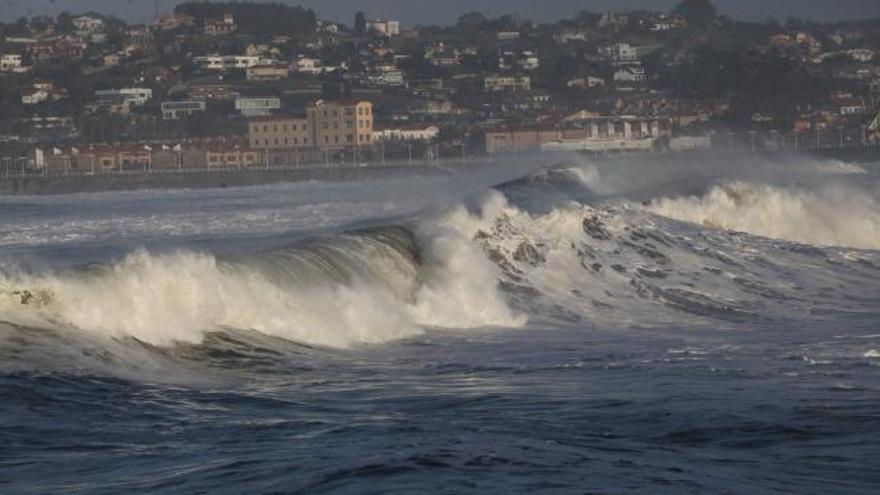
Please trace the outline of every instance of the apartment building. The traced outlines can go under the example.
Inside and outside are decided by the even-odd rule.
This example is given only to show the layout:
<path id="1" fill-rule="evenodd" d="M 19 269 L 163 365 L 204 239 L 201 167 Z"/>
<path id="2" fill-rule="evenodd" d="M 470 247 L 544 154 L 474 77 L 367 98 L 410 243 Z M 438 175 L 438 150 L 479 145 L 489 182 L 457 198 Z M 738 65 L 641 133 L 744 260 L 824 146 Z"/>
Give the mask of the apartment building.
<path id="1" fill-rule="evenodd" d="M 263 150 L 298 149 L 313 149 L 328 150 L 370 146 L 373 141 L 373 104 L 367 101 L 346 101 L 330 102 L 318 101 L 306 107 L 306 117 L 278 116 L 251 119 L 249 126 L 249 137 L 251 148 Z"/>
<path id="2" fill-rule="evenodd" d="M 329 102 L 319 101 L 307 107 L 307 115 L 314 132 L 314 141 L 319 148 L 326 149 L 341 148 L 359 146 L 367 146 L 372 143 L 373 127 L 372 103 L 367 101 L 349 101 Z"/>
<path id="3" fill-rule="evenodd" d="M 271 116 L 267 117 L 259 117 L 251 119 L 249 123 L 249 143 L 251 149 L 260 150 L 287 149 L 295 149 L 310 148 L 314 145 L 308 120 L 304 117 L 284 116 Z"/>

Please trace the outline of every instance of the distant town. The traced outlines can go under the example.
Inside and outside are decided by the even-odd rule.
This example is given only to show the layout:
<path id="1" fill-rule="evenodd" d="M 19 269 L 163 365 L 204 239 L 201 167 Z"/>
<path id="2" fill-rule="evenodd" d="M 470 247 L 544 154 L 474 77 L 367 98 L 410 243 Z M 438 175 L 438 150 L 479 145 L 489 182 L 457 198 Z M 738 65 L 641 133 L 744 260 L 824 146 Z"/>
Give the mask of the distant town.
<path id="1" fill-rule="evenodd" d="M 790 18 L 751 24 L 719 15 L 709 0 L 685 0 L 672 11 L 584 12 L 556 23 L 540 24 L 508 14 L 492 19 L 478 12 L 464 13 L 453 26 L 404 26 L 398 21 L 353 11 L 348 25 L 318 18 L 313 10 L 273 3 L 189 2 L 159 16 L 149 25 L 127 23 L 95 12 L 26 18 L 0 28 L 0 174 L 93 174 L 119 172 L 299 167 L 314 164 L 409 163 L 541 150 L 603 153 L 714 149 L 799 150 L 869 146 L 880 143 L 880 19 L 828 24 Z"/>

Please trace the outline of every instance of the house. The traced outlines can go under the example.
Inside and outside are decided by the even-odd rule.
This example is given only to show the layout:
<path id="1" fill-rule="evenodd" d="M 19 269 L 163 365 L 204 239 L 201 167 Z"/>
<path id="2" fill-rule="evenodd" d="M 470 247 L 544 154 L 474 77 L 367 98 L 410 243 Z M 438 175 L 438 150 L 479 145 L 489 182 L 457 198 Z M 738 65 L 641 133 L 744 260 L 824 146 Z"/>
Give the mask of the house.
<path id="1" fill-rule="evenodd" d="M 251 67 L 261 64 L 261 58 L 256 56 L 226 55 L 210 55 L 208 56 L 196 57 L 192 60 L 204 70 L 215 71 L 245 70 Z"/>
<path id="2" fill-rule="evenodd" d="M 391 37 L 398 36 L 400 33 L 400 25 L 399 21 L 393 21 L 377 19 L 367 23 L 367 30 L 384 36 Z"/>
<path id="3" fill-rule="evenodd" d="M 646 72 L 644 68 L 639 66 L 624 66 L 615 71 L 613 77 L 613 81 L 620 83 L 631 83 L 636 84 L 645 82 L 647 78 Z"/>
<path id="4" fill-rule="evenodd" d="M 867 63 L 872 61 L 875 55 L 874 51 L 869 49 L 861 48 L 863 49 L 857 49 L 849 50 L 847 53 L 854 61 L 863 63 Z"/>
<path id="5" fill-rule="evenodd" d="M 268 64 L 266 65 L 256 65 L 246 69 L 246 80 L 250 82 L 277 81 L 287 79 L 290 74 L 290 67 L 286 65 L 276 64 Z"/>
<path id="6" fill-rule="evenodd" d="M 566 86 L 570 88 L 589 88 L 604 87 L 606 83 L 604 79 L 599 78 L 591 76 L 585 76 L 587 77 L 571 80 L 566 83 Z"/>
<path id="7" fill-rule="evenodd" d="M 206 163 L 208 168 L 238 168 L 253 167 L 262 164 L 260 152 L 234 145 L 224 144 L 214 144 L 205 148 Z"/>
<path id="8" fill-rule="evenodd" d="M 50 96 L 49 92 L 43 89 L 33 87 L 23 90 L 21 98 L 22 104 L 27 105 L 36 105 L 48 101 Z"/>
<path id="9" fill-rule="evenodd" d="M 201 100 L 230 101 L 235 99 L 240 96 L 231 84 L 218 81 L 212 81 L 208 82 L 193 82 L 188 85 L 187 92 L 190 98 L 194 100 Z"/>
<path id="10" fill-rule="evenodd" d="M 295 68 L 296 72 L 303 74 L 318 75 L 323 73 L 324 69 L 320 60 L 306 57 L 301 57 L 296 60 Z"/>
<path id="11" fill-rule="evenodd" d="M 130 87 L 132 88 L 127 88 L 107 90 L 99 90 L 95 91 L 95 96 L 99 98 L 111 97 L 122 97 L 129 101 L 133 106 L 142 106 L 152 99 L 153 95 L 152 89 L 146 88 Z"/>
<path id="12" fill-rule="evenodd" d="M 172 101 L 162 102 L 161 107 L 162 116 L 164 120 L 179 120 L 182 118 L 191 116 L 197 113 L 206 112 L 206 105 L 205 101 L 195 100 L 190 101 Z"/>
<path id="13" fill-rule="evenodd" d="M 518 128 L 516 129 L 503 129 L 488 131 L 485 135 L 485 145 L 487 153 L 504 153 L 521 152 L 540 149 L 542 144 L 552 142 L 560 139 L 561 133 L 559 130 L 550 128 Z"/>
<path id="14" fill-rule="evenodd" d="M 529 76 L 501 76 L 497 75 L 484 78 L 484 89 L 488 91 L 522 90 L 527 90 L 531 89 L 531 80 Z"/>
<path id="15" fill-rule="evenodd" d="M 89 15 L 85 15 L 76 17 L 71 21 L 78 32 L 93 33 L 102 30 L 104 27 L 104 22 L 102 19 Z"/>
<path id="16" fill-rule="evenodd" d="M 520 38 L 520 33 L 515 31 L 507 31 L 503 32 L 498 32 L 496 35 L 496 39 L 499 41 L 512 41 L 516 40 Z"/>
<path id="17" fill-rule="evenodd" d="M 153 23 L 152 28 L 158 31 L 171 30 L 182 28 L 191 27 L 195 26 L 195 21 L 193 17 L 188 15 L 176 13 L 168 13 L 160 15 Z"/>
<path id="18" fill-rule="evenodd" d="M 5 54 L 0 57 L 0 72 L 21 73 L 29 72 L 30 67 L 23 67 L 23 60 L 21 55 L 15 54 Z"/>
<path id="19" fill-rule="evenodd" d="M 206 35 L 215 36 L 231 34 L 237 31 L 237 26 L 233 13 L 226 13 L 223 19 L 210 19 L 205 21 L 204 32 Z"/>
<path id="20" fill-rule="evenodd" d="M 48 101 L 57 101 L 67 97 L 68 95 L 67 91 L 62 89 L 56 88 L 52 82 L 41 80 L 37 80 L 33 82 L 31 87 L 23 90 L 21 100 L 23 105 L 36 105 Z"/>
<path id="21" fill-rule="evenodd" d="M 238 97 L 235 101 L 235 108 L 242 116 L 246 117 L 267 116 L 274 113 L 281 108 L 281 103 L 280 98 L 273 96 L 267 97 Z"/>
<path id="22" fill-rule="evenodd" d="M 103 65 L 106 67 L 118 66 L 122 59 L 121 55 L 117 53 L 111 53 L 103 56 Z"/>
<path id="23" fill-rule="evenodd" d="M 840 93 L 831 98 L 837 107 L 839 114 L 843 116 L 860 115 L 866 113 L 867 109 L 864 101 L 860 98 L 854 97 L 848 93 Z"/>
<path id="24" fill-rule="evenodd" d="M 627 43 L 617 43 L 609 46 L 604 46 L 599 49 L 599 54 L 607 58 L 616 63 L 630 63 L 638 60 L 638 53 L 636 48 Z"/>

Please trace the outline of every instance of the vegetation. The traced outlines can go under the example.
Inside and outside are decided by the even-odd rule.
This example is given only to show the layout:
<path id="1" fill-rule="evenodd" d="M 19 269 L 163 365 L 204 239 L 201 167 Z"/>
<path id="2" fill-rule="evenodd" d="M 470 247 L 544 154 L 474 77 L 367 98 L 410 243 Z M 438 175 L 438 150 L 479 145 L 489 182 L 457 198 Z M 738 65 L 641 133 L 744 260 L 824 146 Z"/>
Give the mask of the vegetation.
<path id="1" fill-rule="evenodd" d="M 182 4 L 176 7 L 175 12 L 192 16 L 199 25 L 207 21 L 222 19 L 227 12 L 234 15 L 238 27 L 238 31 L 244 34 L 259 35 L 296 35 L 311 34 L 315 32 L 317 24 L 317 18 L 314 11 L 297 6 L 290 6 L 277 3 L 218 2 L 199 1 Z"/>

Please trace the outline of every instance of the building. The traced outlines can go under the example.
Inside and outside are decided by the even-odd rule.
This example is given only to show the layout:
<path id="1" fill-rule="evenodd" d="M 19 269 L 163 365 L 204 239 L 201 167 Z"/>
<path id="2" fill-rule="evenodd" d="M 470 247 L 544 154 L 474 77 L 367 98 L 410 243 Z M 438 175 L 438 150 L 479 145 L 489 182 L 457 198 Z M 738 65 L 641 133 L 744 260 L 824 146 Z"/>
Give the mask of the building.
<path id="1" fill-rule="evenodd" d="M 306 117 L 280 116 L 252 118 L 249 122 L 249 144 L 252 149 L 261 150 L 296 149 L 313 147 L 312 132 Z"/>
<path id="2" fill-rule="evenodd" d="M 601 47 L 599 50 L 599 54 L 617 63 L 628 63 L 638 61 L 638 53 L 636 48 L 627 43 L 618 43 L 612 45 Z"/>
<path id="3" fill-rule="evenodd" d="M 658 139 L 671 137 L 672 125 L 672 120 L 668 118 L 652 117 L 615 116 L 611 117 L 589 117 L 571 123 L 571 127 L 561 131 L 559 138 L 540 144 L 540 150 L 563 151 L 591 151 L 596 152 L 619 151 L 648 151 L 653 150 Z"/>
<path id="4" fill-rule="evenodd" d="M 158 31 L 179 29 L 180 28 L 192 27 L 195 25 L 195 21 L 193 17 L 184 14 L 174 13 L 168 13 L 160 15 L 153 23 L 152 27 Z"/>
<path id="5" fill-rule="evenodd" d="M 866 105 L 862 99 L 855 97 L 848 93 L 842 93 L 834 96 L 833 100 L 841 116 L 860 115 L 866 113 L 867 111 Z"/>
<path id="6" fill-rule="evenodd" d="M 30 69 L 23 66 L 23 60 L 21 55 L 15 54 L 5 54 L 0 57 L 0 72 L 5 72 L 22 73 L 26 72 Z"/>
<path id="7" fill-rule="evenodd" d="M 187 91 L 191 99 L 200 100 L 231 101 L 239 97 L 239 94 L 229 83 L 219 82 L 196 82 L 189 84 Z"/>
<path id="8" fill-rule="evenodd" d="M 376 19 L 367 23 L 367 30 L 381 35 L 391 37 L 398 36 L 400 33 L 400 23 L 397 21 L 380 20 Z"/>
<path id="9" fill-rule="evenodd" d="M 279 97 L 269 96 L 271 97 L 238 97 L 235 101 L 235 108 L 242 115 L 246 117 L 269 116 L 281 109 L 281 102 Z"/>
<path id="10" fill-rule="evenodd" d="M 374 141 L 430 141 L 438 137 L 440 132 L 439 127 L 432 125 L 412 125 L 408 126 L 384 128 L 374 130 L 373 137 Z"/>
<path id="11" fill-rule="evenodd" d="M 269 64 L 267 65 L 256 65 L 246 69 L 246 80 L 250 82 L 254 82 L 275 81 L 287 79 L 290 74 L 290 69 L 288 65 Z"/>
<path id="12" fill-rule="evenodd" d="M 527 90 L 531 89 L 531 80 L 529 76 L 492 76 L 484 78 L 484 89 L 488 91 L 521 90 Z"/>
<path id="13" fill-rule="evenodd" d="M 206 105 L 205 101 L 195 100 L 193 101 L 173 101 L 163 102 L 161 105 L 162 116 L 164 120 L 178 120 L 182 118 L 191 116 L 196 113 L 206 112 Z"/>
<path id="14" fill-rule="evenodd" d="M 306 57 L 301 57 L 297 59 L 295 66 L 297 73 L 304 74 L 317 75 L 324 72 L 321 61 L 320 60 Z"/>
<path id="15" fill-rule="evenodd" d="M 306 107 L 306 117 L 276 116 L 250 119 L 249 128 L 249 140 L 251 148 L 259 150 L 273 150 L 310 149 L 331 150 L 373 145 L 373 124 L 372 103 L 365 101 L 351 101 L 325 102 L 320 100 Z"/>
<path id="16" fill-rule="evenodd" d="M 614 117 L 587 117 L 571 124 L 569 128 L 563 129 L 538 128 L 506 129 L 487 132 L 485 136 L 486 152 L 491 153 L 507 153 L 542 150 L 561 151 L 608 151 L 653 150 L 657 139 L 671 136 L 672 122 L 667 118 Z"/>
<path id="17" fill-rule="evenodd" d="M 91 33 L 99 31 L 104 28 L 104 22 L 102 19 L 88 15 L 83 15 L 73 19 L 72 22 L 77 31 Z"/>
<path id="18" fill-rule="evenodd" d="M 226 13 L 223 19 L 216 19 L 206 20 L 204 27 L 204 34 L 214 36 L 231 34 L 237 31 L 237 25 L 233 13 Z"/>
<path id="19" fill-rule="evenodd" d="M 624 66 L 615 71 L 613 77 L 613 81 L 620 83 L 634 83 L 632 84 L 642 83 L 647 80 L 647 75 L 645 69 L 639 66 Z"/>
<path id="20" fill-rule="evenodd" d="M 199 65 L 203 70 L 218 71 L 245 70 L 251 67 L 259 65 L 263 62 L 260 57 L 255 56 L 237 55 L 211 55 L 209 56 L 197 57 L 193 59 L 195 63 Z"/>
<path id="21" fill-rule="evenodd" d="M 556 129 L 544 128 L 534 128 L 530 129 L 505 129 L 486 132 L 485 137 L 486 153 L 503 153 L 520 152 L 540 149 L 542 144 L 559 140 L 561 136 L 561 132 Z"/>
<path id="22" fill-rule="evenodd" d="M 98 99 L 107 98 L 111 98 L 119 96 L 123 97 L 131 104 L 135 106 L 142 106 L 152 99 L 153 94 L 151 89 L 147 88 L 121 88 L 123 89 L 105 90 L 101 90 L 95 91 L 95 95 Z"/>
<path id="23" fill-rule="evenodd" d="M 314 133 L 313 142 L 322 149 L 368 146 L 372 144 L 373 132 L 373 103 L 366 101 L 350 101 L 326 102 L 320 100 L 306 108 L 310 127 Z"/>

